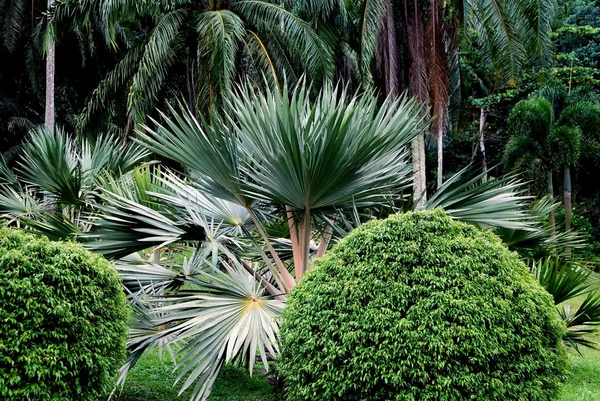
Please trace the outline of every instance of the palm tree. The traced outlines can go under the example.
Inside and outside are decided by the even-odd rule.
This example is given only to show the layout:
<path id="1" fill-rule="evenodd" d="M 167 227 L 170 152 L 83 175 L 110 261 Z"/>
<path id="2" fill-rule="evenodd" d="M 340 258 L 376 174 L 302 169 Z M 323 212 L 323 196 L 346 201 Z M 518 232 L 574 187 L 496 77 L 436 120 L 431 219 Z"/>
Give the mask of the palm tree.
<path id="1" fill-rule="evenodd" d="M 568 106 L 561 112 L 554 135 L 554 146 L 560 158 L 559 161 L 564 169 L 564 194 L 565 216 L 565 230 L 571 230 L 572 210 L 571 168 L 578 164 L 581 152 L 581 143 L 583 142 L 587 144 L 596 143 L 600 140 L 600 106 L 598 102 L 586 101 L 580 101 Z"/>
<path id="2" fill-rule="evenodd" d="M 159 93 L 167 87 L 168 82 L 180 75 L 184 75 L 180 82 L 186 87 L 188 107 L 202 113 L 217 110 L 229 96 L 235 83 L 247 75 L 263 83 L 262 76 L 266 76 L 265 85 L 280 86 L 286 80 L 293 81 L 306 72 L 316 83 L 333 77 L 333 60 L 329 49 L 309 24 L 274 1 L 259 0 L 157 1 L 145 0 L 133 2 L 95 1 L 90 0 L 78 1 L 71 0 L 58 3 L 53 14 L 56 23 L 67 20 L 74 15 L 96 15 L 106 29 L 106 40 L 114 46 L 124 26 L 131 33 L 127 37 L 128 46 L 124 55 L 113 71 L 108 74 L 91 96 L 83 113 L 81 122 L 84 127 L 93 116 L 109 104 L 116 91 L 125 87 L 128 119 L 126 136 L 133 124 L 144 121 L 147 113 L 151 111 Z M 139 21 L 149 21 L 149 28 Z"/>
<path id="3" fill-rule="evenodd" d="M 511 132 L 511 138 L 507 144 L 503 156 L 505 164 L 510 167 L 517 165 L 521 168 L 530 166 L 534 163 L 539 163 L 548 176 L 548 197 L 553 198 L 553 181 L 552 172 L 554 168 L 562 168 L 564 172 L 564 191 L 565 227 L 567 231 L 571 229 L 572 204 L 571 197 L 571 167 L 576 166 L 580 157 L 582 137 L 591 140 L 599 137 L 600 117 L 600 106 L 596 103 L 587 101 L 574 103 L 560 111 L 559 118 L 555 121 L 553 104 L 547 99 L 542 97 L 536 97 L 517 103 L 509 115 L 509 128 Z M 548 91 L 542 88 L 541 93 L 548 95 L 555 92 Z M 554 226 L 553 211 L 549 218 Z"/>
<path id="4" fill-rule="evenodd" d="M 150 153 L 135 144 L 121 145 L 118 136 L 100 136 L 93 142 L 66 134 L 62 130 L 48 131 L 37 129 L 31 133 L 29 141 L 23 144 L 13 170 L 9 168 L 8 161 L 0 155 L 0 216 L 11 224 L 16 224 L 55 240 L 71 239 L 90 228 L 86 221 L 88 215 L 97 201 L 99 181 L 102 177 L 110 177 L 114 179 L 129 175 L 134 166 L 142 162 Z"/>
<path id="5" fill-rule="evenodd" d="M 546 66 L 551 62 L 552 48 L 550 39 L 551 23 L 557 6 L 554 0 L 507 2 L 483 0 L 469 0 L 456 2 L 391 0 L 353 0 L 344 2 L 331 1 L 319 2 L 289 2 L 307 21 L 312 21 L 325 38 L 336 38 L 329 41 L 339 61 L 336 76 L 346 80 L 355 78 L 364 88 L 374 84 L 388 95 L 397 96 L 405 89 L 429 108 L 429 114 L 432 118 L 430 130 L 437 142 L 438 164 L 437 187 L 443 183 L 443 137 L 450 125 L 449 97 L 459 82 L 449 80 L 450 70 L 458 68 L 458 47 L 477 45 L 485 65 L 492 66 L 500 81 L 513 85 L 519 80 L 522 70 L 528 66 Z M 412 144 L 414 190 L 422 207 L 426 199 L 425 158 L 424 135 L 417 136 Z"/>
<path id="6" fill-rule="evenodd" d="M 135 139 L 150 149 L 185 166 L 186 176 L 164 170 L 154 178 L 159 184 L 143 203 L 130 182 L 105 185 L 99 214 L 89 222 L 94 226 L 85 236 L 88 248 L 119 260 L 116 264 L 130 292 L 130 299 L 139 314 L 129 340 L 132 356 L 122 371 L 121 383 L 143 352 L 151 347 L 185 343 L 180 360 L 181 375 L 190 374 L 182 390 L 195 383 L 192 399 L 205 399 L 222 363 L 244 360 L 252 368 L 256 349 L 267 370 L 269 358 L 277 358 L 277 318 L 289 291 L 337 239 L 365 219 L 398 210 L 393 203 L 409 203 L 402 192 L 411 185 L 410 143 L 424 128 L 423 115 L 416 103 L 403 97 L 380 104 L 371 90 L 355 97 L 344 88 L 324 87 L 314 101 L 306 84 L 292 90 L 260 89 L 249 83 L 228 105 L 222 117 L 215 114 L 211 123 L 195 116 L 193 110 L 173 110 L 139 132 Z M 532 219 L 526 212 L 527 197 L 522 196 L 523 185 L 510 178 L 482 183 L 478 176 L 465 183 L 455 177 L 427 202 L 426 207 L 445 207 L 453 217 L 485 227 L 530 228 Z M 173 249 L 188 249 L 191 256 L 182 263 L 171 260 Z M 150 247 L 156 251 L 150 263 L 131 253 Z"/>

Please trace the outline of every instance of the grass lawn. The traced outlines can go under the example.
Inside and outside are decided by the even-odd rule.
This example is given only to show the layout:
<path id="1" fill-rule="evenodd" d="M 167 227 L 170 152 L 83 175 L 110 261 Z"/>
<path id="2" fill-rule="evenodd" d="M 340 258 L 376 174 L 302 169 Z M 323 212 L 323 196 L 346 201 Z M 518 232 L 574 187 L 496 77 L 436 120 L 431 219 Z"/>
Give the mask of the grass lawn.
<path id="1" fill-rule="evenodd" d="M 187 391 L 178 397 L 178 393 L 182 383 L 172 386 L 178 374 L 173 373 L 173 365 L 168 354 L 164 354 L 162 360 L 158 356 L 158 351 L 152 351 L 142 359 L 130 373 L 122 391 L 112 398 L 117 401 L 173 401 L 177 400 L 186 401 L 190 399 L 191 391 Z M 272 401 L 271 388 L 267 380 L 258 372 L 251 377 L 247 371 L 226 365 L 221 371 L 220 375 L 216 382 L 211 394 L 210 401 Z"/>
<path id="2" fill-rule="evenodd" d="M 563 387 L 559 401 L 600 401 L 600 351 L 593 350 L 582 347 L 580 347 L 581 356 L 574 352 L 570 352 L 569 359 L 569 366 L 571 373 Z M 580 297 L 569 303 L 573 312 L 579 306 L 585 297 Z M 593 280 L 600 280 L 600 275 L 594 273 Z M 600 343 L 600 336 L 595 336 L 596 343 Z"/>
<path id="3" fill-rule="evenodd" d="M 571 353 L 570 358 L 570 366 L 571 374 L 565 383 L 559 401 L 600 401 L 600 351 L 585 349 L 581 348 L 582 357 L 575 353 Z"/>
<path id="4" fill-rule="evenodd" d="M 159 359 L 157 352 L 153 351 L 142 360 L 129 375 L 125 387 L 120 395 L 114 399 L 118 401 L 173 401 L 178 400 L 189 401 L 189 390 L 181 396 L 177 397 L 179 385 L 172 386 L 176 376 L 172 371 L 173 366 L 168 356 Z M 571 373 L 564 386 L 558 401 L 600 401 L 600 351 L 581 349 L 582 356 L 570 352 L 570 367 Z M 244 370 L 226 366 L 222 370 L 209 399 L 211 401 L 274 401 L 269 383 L 263 376 L 257 373 L 252 377 Z"/>

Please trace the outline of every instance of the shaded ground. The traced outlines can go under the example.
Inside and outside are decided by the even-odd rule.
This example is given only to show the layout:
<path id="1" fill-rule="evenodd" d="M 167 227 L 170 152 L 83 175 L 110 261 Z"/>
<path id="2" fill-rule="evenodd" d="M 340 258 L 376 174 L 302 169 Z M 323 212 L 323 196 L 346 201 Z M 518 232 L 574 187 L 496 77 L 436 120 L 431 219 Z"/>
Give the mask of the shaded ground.
<path id="1" fill-rule="evenodd" d="M 169 356 L 165 354 L 161 360 L 156 351 L 152 351 L 138 363 L 128 376 L 124 390 L 113 399 L 117 401 L 172 401 L 176 400 L 189 401 L 191 392 L 187 391 L 179 397 L 177 397 L 181 382 L 172 386 L 177 376 L 173 371 L 173 365 Z M 271 387 L 265 378 L 257 372 L 251 377 L 247 371 L 226 365 L 222 370 L 211 393 L 210 401 L 272 401 Z"/>

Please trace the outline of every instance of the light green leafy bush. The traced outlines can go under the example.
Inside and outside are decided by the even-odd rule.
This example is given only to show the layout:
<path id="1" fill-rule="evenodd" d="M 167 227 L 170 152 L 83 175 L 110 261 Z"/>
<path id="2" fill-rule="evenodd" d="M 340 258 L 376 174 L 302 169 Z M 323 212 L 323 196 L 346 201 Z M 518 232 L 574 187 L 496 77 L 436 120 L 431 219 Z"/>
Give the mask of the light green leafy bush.
<path id="1" fill-rule="evenodd" d="M 12 229 L 0 229 L 0 400 L 71 401 L 98 400 L 109 391 L 114 375 L 125 358 L 125 344 L 127 337 L 128 311 L 121 283 L 116 271 L 106 260 L 85 250 L 77 244 L 54 242 Z"/>
<path id="2" fill-rule="evenodd" d="M 281 332 L 283 353 L 279 368 L 285 380 L 287 400 L 436 400 L 551 400 L 563 378 L 566 356 L 561 344 L 564 327 L 558 317 L 551 297 L 537 282 L 517 256 L 506 249 L 497 237 L 462 223 L 455 222 L 441 210 L 390 216 L 387 220 L 369 222 L 357 229 L 331 250 L 291 293 L 283 317 Z"/>

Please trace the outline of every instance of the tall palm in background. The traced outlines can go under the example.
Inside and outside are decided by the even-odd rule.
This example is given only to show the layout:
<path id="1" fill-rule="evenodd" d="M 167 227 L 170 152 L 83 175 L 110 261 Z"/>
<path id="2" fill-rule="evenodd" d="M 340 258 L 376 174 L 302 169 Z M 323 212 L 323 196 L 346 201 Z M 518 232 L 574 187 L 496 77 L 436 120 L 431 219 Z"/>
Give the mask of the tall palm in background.
<path id="1" fill-rule="evenodd" d="M 545 97 L 540 96 L 519 102 L 512 110 L 509 120 L 509 126 L 511 130 L 511 138 L 507 144 L 503 157 L 506 164 L 511 167 L 516 165 L 521 169 L 536 169 L 536 164 L 548 176 L 548 197 L 553 198 L 553 169 L 563 169 L 565 221 L 565 228 L 568 232 L 571 228 L 572 203 L 571 184 L 571 168 L 578 164 L 581 152 L 583 137 L 590 145 L 597 142 L 600 137 L 600 106 L 597 102 L 585 101 L 576 101 L 564 108 L 564 102 L 569 102 L 568 97 L 562 101 L 554 96 L 549 95 L 557 93 L 543 88 L 539 93 L 556 99 L 553 103 Z M 554 217 L 552 213 L 550 219 L 553 225 Z M 555 108 L 559 114 L 555 118 Z"/>
<path id="2" fill-rule="evenodd" d="M 200 2 L 190 0 L 121 2 L 81 0 L 69 0 L 58 3 L 53 13 L 56 24 L 73 18 L 73 13 L 80 16 L 95 15 L 106 28 L 105 34 L 107 42 L 115 44 L 119 28 L 127 30 L 127 47 L 121 60 L 93 92 L 82 115 L 81 123 L 84 127 L 93 116 L 109 105 L 116 91 L 125 88 L 127 101 L 127 132 L 135 123 L 144 121 L 146 116 L 153 108 L 157 97 L 173 77 L 181 77 L 187 88 L 182 88 L 190 108 L 204 114 L 219 110 L 219 106 L 230 96 L 234 82 L 249 76 L 269 85 L 280 86 L 286 80 L 293 81 L 305 72 L 315 84 L 333 78 L 333 60 L 330 50 L 309 24 L 276 2 L 259 0 L 234 0 L 228 1 L 212 0 Z M 141 21 L 150 22 L 142 25 Z"/>
<path id="3" fill-rule="evenodd" d="M 501 2 L 486 0 L 468 0 L 443 3 L 437 0 L 420 1 L 396 0 L 354 0 L 346 2 L 327 1 L 323 2 L 289 2 L 290 6 L 306 19 L 313 22 L 323 37 L 333 44 L 339 71 L 336 75 L 348 79 L 358 76 L 358 81 L 364 86 L 375 84 L 389 95 L 396 96 L 403 90 L 409 90 L 410 94 L 429 107 L 429 115 L 433 117 L 430 130 L 437 142 L 438 160 L 437 187 L 443 183 L 443 136 L 450 126 L 449 97 L 460 95 L 460 75 L 451 71 L 458 68 L 458 47 L 475 43 L 481 51 L 481 57 L 493 70 L 500 80 L 512 85 L 518 81 L 524 68 L 546 66 L 551 62 L 552 50 L 550 38 L 552 21 L 558 5 L 555 0 L 512 2 Z M 425 145 L 423 135 L 413 141 L 414 187 L 423 205 L 425 198 Z M 340 38 L 344 38 L 343 44 L 339 43 Z"/>

